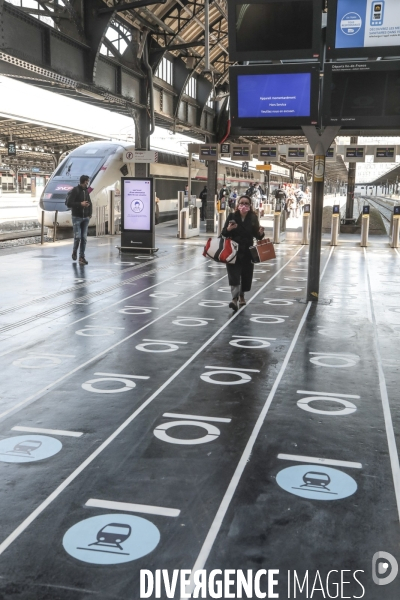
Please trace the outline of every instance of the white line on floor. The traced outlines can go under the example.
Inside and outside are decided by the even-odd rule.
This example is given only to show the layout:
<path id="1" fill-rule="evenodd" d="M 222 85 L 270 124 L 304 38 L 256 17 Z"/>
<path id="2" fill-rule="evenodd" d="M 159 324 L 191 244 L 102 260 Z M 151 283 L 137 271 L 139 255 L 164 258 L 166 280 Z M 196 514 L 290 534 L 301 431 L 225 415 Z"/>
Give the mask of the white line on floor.
<path id="1" fill-rule="evenodd" d="M 166 418 L 170 418 L 189 419 L 194 420 L 216 422 L 227 423 L 231 422 L 231 418 L 223 418 L 203 416 L 198 416 L 186 414 L 170 413 L 164 413 L 162 416 Z"/>
<path id="2" fill-rule="evenodd" d="M 13 426 L 12 430 L 23 432 L 38 433 L 48 434 L 62 436 L 76 437 L 80 437 L 84 434 L 81 432 L 70 431 L 62 430 L 52 429 L 21 426 Z"/>
<path id="3" fill-rule="evenodd" d="M 97 499 L 90 499 L 86 502 L 85 506 L 96 508 L 99 508 L 115 510 L 127 512 L 137 512 L 149 514 L 172 517 L 178 517 L 181 511 L 178 509 L 174 509 L 162 507 L 130 503 L 109 501 Z"/>
<path id="4" fill-rule="evenodd" d="M 341 466 L 351 468 L 355 468 L 362 469 L 362 463 L 339 460 L 314 457 L 301 456 L 286 454 L 278 454 L 277 458 L 279 459 L 298 462 L 323 464 L 324 465 Z"/>

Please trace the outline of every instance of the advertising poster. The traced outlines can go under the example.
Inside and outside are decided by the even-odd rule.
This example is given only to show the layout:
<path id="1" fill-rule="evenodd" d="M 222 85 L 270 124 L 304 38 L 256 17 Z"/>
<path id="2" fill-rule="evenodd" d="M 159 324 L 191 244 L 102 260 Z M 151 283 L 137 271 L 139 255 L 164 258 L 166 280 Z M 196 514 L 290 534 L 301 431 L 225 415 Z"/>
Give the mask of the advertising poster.
<path id="1" fill-rule="evenodd" d="M 242 118 L 265 117 L 293 117 L 310 116 L 311 82 L 311 73 L 281 73 L 277 74 L 238 75 L 238 115 Z"/>
<path id="2" fill-rule="evenodd" d="M 151 184 L 150 180 L 139 180 L 129 179 L 124 181 L 124 219 L 123 228 L 126 230 L 133 230 L 150 231 L 151 227 L 151 205 L 152 201 L 151 194 Z"/>
<path id="3" fill-rule="evenodd" d="M 362 48 L 386 46 L 400 46 L 400 5 L 399 0 L 338 0 L 336 31 L 336 48 Z"/>

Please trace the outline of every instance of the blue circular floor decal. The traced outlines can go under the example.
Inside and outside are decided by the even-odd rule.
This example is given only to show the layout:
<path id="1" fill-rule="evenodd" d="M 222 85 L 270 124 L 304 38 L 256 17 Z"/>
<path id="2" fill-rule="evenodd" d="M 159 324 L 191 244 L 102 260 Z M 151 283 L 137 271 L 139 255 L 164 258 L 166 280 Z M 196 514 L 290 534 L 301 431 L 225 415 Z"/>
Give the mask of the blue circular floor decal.
<path id="1" fill-rule="evenodd" d="M 339 470 L 319 465 L 300 465 L 283 469 L 277 475 L 276 480 L 279 486 L 290 493 L 309 499 L 324 500 L 336 500 L 348 497 L 355 493 L 357 489 L 357 484 L 354 479 L 345 473 Z"/>
<path id="2" fill-rule="evenodd" d="M 7 438 L 0 441 L 0 461 L 4 462 L 15 463 L 35 462 L 53 456 L 61 450 L 62 444 L 59 440 L 48 436 L 35 435 L 29 434 Z"/>
<path id="3" fill-rule="evenodd" d="M 63 548 L 73 557 L 85 562 L 95 564 L 117 564 L 132 561 L 148 554 L 158 546 L 160 538 L 160 533 L 157 527 L 147 519 L 127 514 L 114 513 L 95 516 L 79 522 L 70 528 L 63 537 Z"/>

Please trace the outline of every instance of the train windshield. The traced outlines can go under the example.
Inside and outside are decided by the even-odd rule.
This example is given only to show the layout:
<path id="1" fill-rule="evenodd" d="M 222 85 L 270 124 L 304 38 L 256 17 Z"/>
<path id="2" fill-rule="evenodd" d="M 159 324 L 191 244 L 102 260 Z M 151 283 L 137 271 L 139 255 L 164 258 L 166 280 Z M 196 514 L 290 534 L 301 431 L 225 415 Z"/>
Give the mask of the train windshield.
<path id="1" fill-rule="evenodd" d="M 101 530 L 103 533 L 110 534 L 125 535 L 129 534 L 129 527 L 124 525 L 107 525 Z"/>
<path id="2" fill-rule="evenodd" d="M 95 157 L 91 156 L 85 157 L 70 156 L 59 168 L 55 175 L 57 177 L 62 177 L 74 179 L 79 179 L 82 174 L 87 175 L 91 178 L 96 173 L 101 162 L 104 161 L 104 157 Z"/>

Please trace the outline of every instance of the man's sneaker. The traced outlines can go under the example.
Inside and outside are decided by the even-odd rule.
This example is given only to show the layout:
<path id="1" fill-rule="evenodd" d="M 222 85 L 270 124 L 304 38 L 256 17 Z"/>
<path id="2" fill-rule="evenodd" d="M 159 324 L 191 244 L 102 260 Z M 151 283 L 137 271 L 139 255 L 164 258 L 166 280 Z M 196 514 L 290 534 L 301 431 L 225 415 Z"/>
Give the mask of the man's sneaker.
<path id="1" fill-rule="evenodd" d="M 72 255 L 72 260 L 75 261 L 77 260 L 77 256 L 76 252 L 73 252 Z"/>
<path id="2" fill-rule="evenodd" d="M 89 264 L 87 263 L 89 262 L 85 259 L 86 258 L 81 256 L 79 259 L 79 263 L 85 265 Z"/>

